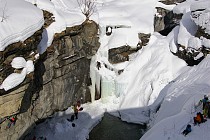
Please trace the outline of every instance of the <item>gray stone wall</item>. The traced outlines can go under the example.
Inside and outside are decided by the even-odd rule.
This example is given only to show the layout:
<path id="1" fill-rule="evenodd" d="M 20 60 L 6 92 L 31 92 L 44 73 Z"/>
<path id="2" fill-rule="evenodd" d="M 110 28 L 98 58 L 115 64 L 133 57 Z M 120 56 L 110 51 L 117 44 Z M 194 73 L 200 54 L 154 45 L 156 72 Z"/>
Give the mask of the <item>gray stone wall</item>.
<path id="1" fill-rule="evenodd" d="M 0 114 L 2 114 L 1 118 L 12 115 L 17 114 L 17 120 L 15 126 L 9 128 L 5 128 L 9 122 L 8 119 L 1 124 L 0 134 L 1 140 L 29 139 L 25 136 L 27 136 L 36 124 L 37 123 L 51 115 L 55 112 L 60 110 L 64 110 L 70 106 L 75 102 L 80 99 L 82 103 L 90 101 L 90 91 L 88 87 L 91 83 L 89 74 L 90 70 L 90 61 L 91 57 L 95 54 L 100 45 L 98 39 L 97 35 L 98 31 L 98 27 L 96 23 L 92 21 L 85 21 L 82 25 L 76 26 L 68 29 L 59 34 L 55 34 L 54 40 L 51 46 L 47 49 L 45 53 L 41 55 L 39 59 L 35 63 L 35 70 L 32 76 L 32 78 L 28 77 L 26 79 L 22 84 L 8 92 L 1 91 L 0 98 Z M 1 113 L 5 111 L 5 109 L 7 113 Z"/>

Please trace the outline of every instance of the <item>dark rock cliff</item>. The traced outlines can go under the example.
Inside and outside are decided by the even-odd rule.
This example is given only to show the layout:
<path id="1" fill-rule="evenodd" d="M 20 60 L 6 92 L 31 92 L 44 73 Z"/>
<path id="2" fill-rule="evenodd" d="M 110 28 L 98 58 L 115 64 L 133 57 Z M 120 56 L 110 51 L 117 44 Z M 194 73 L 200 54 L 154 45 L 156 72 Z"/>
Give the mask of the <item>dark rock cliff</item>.
<path id="1" fill-rule="evenodd" d="M 10 64 L 13 58 L 17 56 L 21 56 L 25 58 L 34 60 L 35 67 L 35 71 L 31 74 L 27 76 L 23 83 L 13 89 L 8 91 L 0 90 L 0 118 L 3 120 L 13 115 L 17 116 L 17 120 L 15 125 L 7 129 L 7 124 L 9 123 L 9 119 L 7 119 L 1 123 L 0 136 L 2 140 L 8 140 L 23 139 L 30 132 L 37 122 L 51 115 L 58 110 L 64 110 L 73 104 L 75 101 L 80 100 L 84 102 L 90 101 L 90 91 L 88 86 L 91 85 L 89 71 L 91 57 L 95 54 L 100 44 L 99 43 L 97 35 L 98 31 L 98 25 L 92 21 L 86 21 L 81 25 L 69 28 L 62 32 L 54 36 L 54 40 L 51 46 L 47 48 L 46 52 L 39 57 L 39 59 L 35 60 L 33 55 L 30 55 L 32 51 L 36 53 L 36 49 L 41 37 L 42 29 L 36 33 L 26 41 L 12 44 L 3 52 L 1 52 L 1 65 L 0 78 L 1 82 L 11 73 L 14 71 Z"/>

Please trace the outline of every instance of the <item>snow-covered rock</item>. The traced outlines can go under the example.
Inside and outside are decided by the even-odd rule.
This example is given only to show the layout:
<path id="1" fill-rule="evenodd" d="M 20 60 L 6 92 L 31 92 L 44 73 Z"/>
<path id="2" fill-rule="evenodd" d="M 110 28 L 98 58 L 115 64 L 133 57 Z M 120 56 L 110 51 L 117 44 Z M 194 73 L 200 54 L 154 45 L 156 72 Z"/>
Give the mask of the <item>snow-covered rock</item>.
<path id="1" fill-rule="evenodd" d="M 13 42 L 23 41 L 32 35 L 43 26 L 44 22 L 43 14 L 41 10 L 30 3 L 23 0 L 10 0 L 2 1 L 4 0 L 1 1 L 0 12 L 0 16 L 4 15 L 4 19 L 0 24 L 0 51 L 2 51 L 10 44 L 15 43 Z"/>
<path id="2" fill-rule="evenodd" d="M 12 67 L 17 69 L 22 68 L 26 66 L 26 60 L 22 57 L 16 57 L 12 60 L 11 65 Z"/>
<path id="3" fill-rule="evenodd" d="M 12 61 L 11 63 L 12 67 L 18 69 L 23 68 L 21 72 L 22 73 L 13 73 L 8 76 L 3 82 L 0 86 L 0 89 L 4 89 L 6 91 L 13 88 L 17 86 L 23 82 L 27 74 L 28 74 L 34 71 L 34 65 L 32 60 L 28 60 L 26 63 L 26 60 L 22 57 L 15 57 Z"/>

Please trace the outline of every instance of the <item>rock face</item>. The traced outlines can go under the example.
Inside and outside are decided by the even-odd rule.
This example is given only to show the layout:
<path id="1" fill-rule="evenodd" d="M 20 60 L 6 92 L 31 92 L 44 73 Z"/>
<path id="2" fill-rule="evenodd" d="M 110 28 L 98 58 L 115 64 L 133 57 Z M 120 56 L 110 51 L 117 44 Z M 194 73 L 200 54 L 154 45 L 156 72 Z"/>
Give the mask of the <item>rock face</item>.
<path id="1" fill-rule="evenodd" d="M 208 43 L 210 38 L 209 33 L 207 33 L 205 27 L 207 26 L 208 22 L 208 15 L 209 15 L 208 11 L 204 9 L 199 9 L 191 11 L 191 17 L 194 22 L 198 25 L 198 29 L 196 34 L 194 35 L 198 41 L 199 39 L 201 43 L 201 48 L 197 49 L 192 48 L 189 46 L 184 46 L 180 44 L 177 44 L 177 49 L 178 51 L 173 55 L 177 55 L 180 58 L 186 61 L 186 63 L 190 66 L 196 65 L 201 62 L 206 55 L 209 54 L 210 51 Z M 160 7 L 157 7 L 157 13 L 155 17 L 154 18 L 154 30 L 165 36 L 167 36 L 175 26 L 179 25 L 180 21 L 182 18 L 183 14 L 176 14 L 171 11 L 164 9 Z M 180 3 L 184 1 L 185 0 L 168 0 L 164 1 L 159 1 L 167 5 L 170 4 Z M 203 19 L 207 19 L 204 22 Z M 193 39 L 189 41 L 190 43 Z M 203 25 L 204 27 L 200 26 Z"/>
<path id="2" fill-rule="evenodd" d="M 182 17 L 182 14 L 174 14 L 173 11 L 170 11 L 159 7 L 155 8 L 157 9 L 157 13 L 155 17 L 154 18 L 154 30 L 165 36 L 168 35 L 175 26 L 179 25 L 179 23 Z"/>
<path id="3" fill-rule="evenodd" d="M 185 1 L 187 0 L 162 0 L 159 2 L 161 2 L 168 5 L 173 4 L 180 3 Z"/>
<path id="4" fill-rule="evenodd" d="M 208 8 L 207 4 L 202 4 L 204 7 L 202 9 L 200 8 L 198 3 L 195 3 L 196 6 L 195 5 L 193 9 L 191 9 L 191 18 L 195 23 L 198 27 L 197 31 L 194 36 L 196 37 L 192 40 L 196 42 L 192 42 L 197 45 L 197 48 L 193 48 L 190 46 L 183 46 L 179 44 L 178 45 L 178 49 L 179 51 L 175 54 L 179 57 L 185 60 L 188 64 L 190 66 L 196 65 L 202 61 L 210 52 L 210 32 L 207 32 L 209 28 L 209 16 L 210 12 L 207 10 L 206 9 Z M 197 9 L 195 8 L 196 7 L 197 7 Z"/>
<path id="5" fill-rule="evenodd" d="M 17 115 L 17 120 L 15 126 L 12 126 L 6 130 L 6 126 L 9 122 L 8 119 L 1 123 L 0 136 L 2 140 L 24 139 L 26 135 L 30 132 L 35 125 L 35 123 L 51 115 L 58 110 L 63 110 L 70 106 L 79 99 L 82 103 L 90 101 L 90 91 L 88 87 L 91 84 L 89 74 L 90 59 L 96 52 L 99 47 L 98 36 L 97 38 L 98 28 L 97 23 L 90 21 L 86 21 L 81 25 L 66 29 L 66 30 L 61 33 L 54 36 L 54 40 L 52 44 L 45 53 L 41 55 L 39 59 L 35 61 L 35 70 L 33 74 L 28 76 L 25 81 L 15 88 L 6 92 L 2 90 L 0 92 L 0 119 L 13 115 Z M 26 47 L 17 53 L 16 51 L 10 51 L 16 49 L 16 45 L 21 43 L 14 44 L 5 51 L 0 54 L 4 61 L 0 61 L 3 69 L 0 72 L 1 83 L 7 75 L 13 71 L 10 65 L 11 60 L 16 56 L 22 56 L 27 59 L 31 57 L 30 54 L 32 50 L 36 51 L 35 49 L 41 38 L 41 32 L 38 33 L 31 37 L 31 42 L 27 46 L 31 43 L 33 47 Z M 35 39 L 39 37 L 39 41 Z"/>
<path id="6" fill-rule="evenodd" d="M 133 48 L 129 47 L 131 46 L 124 46 L 120 47 L 112 49 L 109 50 L 109 56 L 108 54 L 109 58 L 108 59 L 110 63 L 114 64 L 119 63 L 126 61 L 130 60 L 129 59 L 129 55 L 133 53 L 138 51 L 140 48 L 141 47 Z"/>

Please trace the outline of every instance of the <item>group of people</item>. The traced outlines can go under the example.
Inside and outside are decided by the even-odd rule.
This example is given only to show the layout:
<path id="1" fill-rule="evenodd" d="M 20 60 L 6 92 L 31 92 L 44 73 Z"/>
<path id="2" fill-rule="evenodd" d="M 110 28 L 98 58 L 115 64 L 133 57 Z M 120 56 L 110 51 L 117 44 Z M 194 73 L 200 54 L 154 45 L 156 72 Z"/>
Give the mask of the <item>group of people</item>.
<path id="1" fill-rule="evenodd" d="M 10 128 L 10 127 L 15 125 L 17 119 L 16 115 L 13 115 L 13 116 L 2 118 L 0 120 L 0 130 L 1 128 L 1 124 L 7 120 L 8 120 L 8 125 L 7 123 L 6 129 Z"/>
<path id="2" fill-rule="evenodd" d="M 194 125 L 198 125 L 207 121 L 207 118 L 210 118 L 210 102 L 207 95 L 204 95 L 204 97 L 201 101 L 200 99 L 199 106 L 202 102 L 203 106 L 202 104 L 203 115 L 201 112 L 197 112 L 196 116 L 194 118 L 193 117 Z M 186 136 L 186 135 L 192 131 L 191 126 L 189 123 L 186 128 L 182 133 L 182 134 Z"/>

